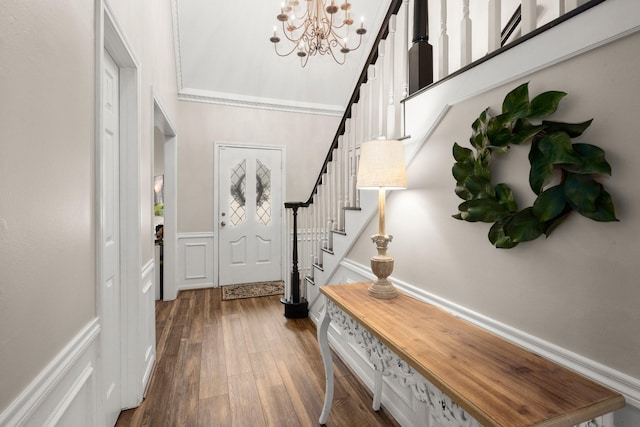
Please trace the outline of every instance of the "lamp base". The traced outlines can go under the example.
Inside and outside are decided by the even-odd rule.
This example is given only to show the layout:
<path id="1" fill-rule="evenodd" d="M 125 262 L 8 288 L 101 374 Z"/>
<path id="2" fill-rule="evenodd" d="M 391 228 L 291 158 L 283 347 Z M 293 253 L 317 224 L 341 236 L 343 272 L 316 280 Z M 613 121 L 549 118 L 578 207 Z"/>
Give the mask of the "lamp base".
<path id="1" fill-rule="evenodd" d="M 370 259 L 372 271 L 378 278 L 378 280 L 372 283 L 368 290 L 369 295 L 381 299 L 390 299 L 396 297 L 398 294 L 396 289 L 393 285 L 387 278 L 393 270 L 394 261 L 393 258 L 385 255 L 377 255 Z"/>

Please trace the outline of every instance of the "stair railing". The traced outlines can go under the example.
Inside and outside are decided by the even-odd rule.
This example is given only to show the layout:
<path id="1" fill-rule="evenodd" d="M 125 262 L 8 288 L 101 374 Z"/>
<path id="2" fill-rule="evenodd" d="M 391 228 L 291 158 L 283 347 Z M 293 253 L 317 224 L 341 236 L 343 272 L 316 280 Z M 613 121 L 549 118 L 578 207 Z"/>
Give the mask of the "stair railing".
<path id="1" fill-rule="evenodd" d="M 287 317 L 306 317 L 308 311 L 307 286 L 325 285 L 317 282 L 318 273 L 323 271 L 324 257 L 333 255 L 333 238 L 335 234 L 345 234 L 345 210 L 360 210 L 360 197 L 356 184 L 360 144 L 368 139 L 385 138 L 404 139 L 404 99 L 425 89 L 421 86 L 430 85 L 434 75 L 441 81 L 450 78 L 499 54 L 505 50 L 606 0 L 559 0 L 552 11 L 546 11 L 549 22 L 539 22 L 537 0 L 521 0 L 509 21 L 503 26 L 500 21 L 502 10 L 501 0 L 489 0 L 487 5 L 486 50 L 480 54 L 475 51 L 472 33 L 474 22 L 469 0 L 413 0 L 413 25 L 409 23 L 409 0 L 392 0 L 367 60 L 343 115 L 310 195 L 305 202 L 286 202 L 287 253 L 291 263 L 291 275 L 286 279 L 285 294 L 282 299 Z M 458 63 L 450 58 L 449 36 L 447 28 L 460 28 L 460 57 Z M 435 12 L 439 15 L 440 27 L 431 32 L 436 33 L 434 37 L 429 37 L 428 12 Z M 450 22 L 447 9 L 451 7 L 461 7 L 462 17 L 460 22 Z M 419 87 L 415 87 L 412 79 L 411 94 L 409 74 L 420 74 L 423 68 Z M 410 48 L 408 35 L 412 32 L 414 37 Z M 435 59 L 431 55 L 432 50 L 438 52 Z M 430 44 L 430 40 L 435 40 L 435 50 Z M 457 65 L 456 71 L 449 71 Z"/>

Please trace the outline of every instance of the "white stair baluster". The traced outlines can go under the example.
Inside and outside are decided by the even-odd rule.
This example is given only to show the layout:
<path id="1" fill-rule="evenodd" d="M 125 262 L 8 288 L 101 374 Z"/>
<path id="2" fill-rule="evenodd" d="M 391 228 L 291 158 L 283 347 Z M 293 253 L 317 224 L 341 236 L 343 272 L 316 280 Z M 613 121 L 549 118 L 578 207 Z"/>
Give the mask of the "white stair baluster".
<path id="1" fill-rule="evenodd" d="M 461 43 L 460 50 L 461 48 L 460 66 L 461 68 L 471 63 L 472 57 L 472 22 L 469 16 L 469 0 L 463 0 L 463 17 L 461 23 Z"/>
<path id="2" fill-rule="evenodd" d="M 579 0 L 564 0 L 564 13 L 566 13 L 578 7 L 581 3 L 581 1 Z"/>
<path id="3" fill-rule="evenodd" d="M 442 79 L 449 74 L 449 37 L 447 33 L 447 0 L 441 0 L 440 17 L 440 28 L 438 60 L 439 68 L 438 78 Z"/>
<path id="4" fill-rule="evenodd" d="M 324 232 L 324 214 L 323 207 L 324 203 L 323 196 L 323 186 L 322 184 L 318 186 L 317 197 L 318 208 L 317 239 L 318 245 L 316 251 L 317 262 L 320 266 L 322 263 L 322 251 L 320 250 L 323 246 Z"/>
<path id="5" fill-rule="evenodd" d="M 299 258 L 301 263 L 301 267 L 303 288 L 306 289 L 306 279 L 309 275 L 309 268 L 308 260 L 309 262 L 308 243 L 308 235 L 309 223 L 308 225 L 309 217 L 309 208 L 300 208 L 299 213 L 301 226 L 299 235 L 301 236 L 301 241 L 299 246 L 301 250 Z"/>
<path id="6" fill-rule="evenodd" d="M 351 129 L 352 130 L 351 134 L 349 151 L 348 155 L 349 161 L 348 170 L 349 168 L 349 207 L 355 208 L 357 206 L 356 201 L 356 184 L 355 165 L 354 161 L 356 149 L 356 141 L 362 126 L 361 102 L 360 102 L 352 106 L 352 119 L 353 123 Z"/>
<path id="7" fill-rule="evenodd" d="M 313 266 L 317 262 L 316 257 L 316 249 L 317 245 L 316 240 L 317 232 L 316 234 L 317 224 L 317 199 L 318 198 L 314 197 L 314 203 L 309 207 L 313 210 L 311 211 L 310 250 L 310 265 L 311 263 L 310 272 L 310 276 L 312 280 L 314 280 L 315 274 L 315 270 Z"/>
<path id="8" fill-rule="evenodd" d="M 384 74 L 385 63 L 386 45 L 386 40 L 381 40 L 378 47 L 378 58 L 376 62 L 376 70 L 377 92 L 376 100 L 377 102 L 377 129 L 376 136 L 379 140 L 385 138 L 385 125 L 386 125 L 384 117 L 385 113 L 386 99 L 384 88 L 385 83 Z"/>
<path id="9" fill-rule="evenodd" d="M 387 39 L 388 51 L 387 61 L 389 65 L 389 73 L 388 82 L 389 82 L 387 106 L 386 119 L 386 136 L 391 139 L 399 137 L 396 121 L 396 112 L 395 89 L 396 75 L 395 70 L 396 32 L 397 26 L 396 24 L 397 16 L 392 14 L 389 24 L 389 34 Z"/>
<path id="10" fill-rule="evenodd" d="M 333 228 L 334 219 L 333 214 L 333 201 L 335 197 L 334 192 L 334 188 L 333 184 L 334 178 L 334 171 L 335 163 L 332 161 L 327 164 L 327 171 L 326 175 L 327 181 L 327 235 L 327 249 L 332 250 L 332 235 L 331 231 Z"/>
<path id="11" fill-rule="evenodd" d="M 333 207 L 334 213 L 333 212 L 334 224 L 334 230 L 338 230 L 341 226 L 340 215 L 340 206 L 342 202 L 341 183 L 342 167 L 340 150 L 340 146 L 342 142 L 343 137 L 341 135 L 338 140 L 339 141 L 338 146 L 334 149 L 333 160 L 335 164 L 334 171 L 334 203 Z"/>
<path id="12" fill-rule="evenodd" d="M 400 12 L 402 17 L 403 27 L 401 33 L 402 34 L 401 41 L 401 49 L 400 47 L 401 56 L 399 59 L 400 68 L 401 72 L 399 73 L 401 77 L 402 99 L 405 99 L 409 94 L 409 78 L 408 74 L 409 70 L 408 63 L 409 63 L 408 50 L 409 32 L 411 28 L 409 24 L 409 0 L 404 0 Z M 400 135 L 406 136 L 405 123 L 405 110 L 404 103 L 400 103 L 401 108 L 399 108 Z"/>
<path id="13" fill-rule="evenodd" d="M 343 230 L 343 225 L 341 212 L 344 201 L 343 186 L 343 147 L 345 140 L 345 133 L 338 138 L 338 146 L 335 151 L 336 171 L 336 200 L 337 200 L 335 208 L 336 225 L 335 226 L 336 230 Z"/>
<path id="14" fill-rule="evenodd" d="M 492 52 L 501 47 L 501 0 L 489 0 L 488 9 L 488 53 Z"/>
<path id="15" fill-rule="evenodd" d="M 349 161 L 349 151 L 351 144 L 352 131 L 351 133 L 354 120 L 353 115 L 354 111 L 353 107 L 356 105 L 352 105 L 351 110 L 352 117 L 345 122 L 345 132 L 343 141 L 342 158 L 343 172 L 342 180 L 343 178 L 342 185 L 343 198 L 342 213 L 342 231 L 344 231 L 345 225 L 345 212 L 344 208 L 348 208 L 351 204 L 349 190 L 350 189 L 349 182 L 350 178 Z"/>
<path id="16" fill-rule="evenodd" d="M 376 90 L 377 80 L 376 82 L 377 71 L 375 65 L 369 65 L 368 70 L 369 81 L 368 84 L 368 94 L 369 112 L 368 117 L 365 118 L 367 125 L 367 133 L 364 140 L 365 141 L 374 139 L 376 133 L 375 110 L 374 108 L 376 99 Z"/>
<path id="17" fill-rule="evenodd" d="M 524 35 L 536 29 L 537 17 L 537 9 L 536 11 L 537 4 L 537 0 L 522 0 L 521 5 L 522 14 L 521 27 L 521 34 Z"/>

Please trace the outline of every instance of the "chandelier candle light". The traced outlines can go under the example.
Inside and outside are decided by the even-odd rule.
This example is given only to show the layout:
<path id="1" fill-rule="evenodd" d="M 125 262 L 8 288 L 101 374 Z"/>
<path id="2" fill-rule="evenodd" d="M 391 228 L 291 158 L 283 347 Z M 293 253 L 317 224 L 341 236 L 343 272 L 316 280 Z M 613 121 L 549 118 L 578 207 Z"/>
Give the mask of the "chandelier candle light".
<path id="1" fill-rule="evenodd" d="M 302 13 L 299 0 L 285 0 L 281 6 L 280 12 L 277 16 L 277 20 L 281 22 L 284 36 L 294 44 L 289 51 L 282 53 L 278 51 L 278 44 L 281 40 L 276 27 L 270 40 L 274 45 L 276 54 L 280 56 L 287 56 L 296 51 L 297 56 L 300 57 L 302 67 L 306 66 L 309 57 L 318 54 L 330 54 L 337 63 L 341 65 L 345 62 L 346 54 L 360 47 L 363 35 L 368 31 L 364 28 L 364 18 L 362 18 L 359 28 L 355 29 L 355 34 L 359 36 L 357 46 L 353 47 L 348 46 L 349 38 L 354 21 L 350 15 L 351 4 L 346 0 L 339 6 L 335 4 L 335 0 L 305 0 L 306 10 Z"/>
<path id="2" fill-rule="evenodd" d="M 407 188 L 407 181 L 403 145 L 402 141 L 378 139 L 362 143 L 357 178 L 357 188 L 362 189 L 378 189 L 378 204 L 379 230 L 378 234 L 372 236 L 372 240 L 376 245 L 378 254 L 370 259 L 372 271 L 378 279 L 368 289 L 369 295 L 378 298 L 392 298 L 397 296 L 397 291 L 393 285 L 387 278 L 393 272 L 394 260 L 387 253 L 387 247 L 393 236 L 385 234 L 385 190 Z"/>

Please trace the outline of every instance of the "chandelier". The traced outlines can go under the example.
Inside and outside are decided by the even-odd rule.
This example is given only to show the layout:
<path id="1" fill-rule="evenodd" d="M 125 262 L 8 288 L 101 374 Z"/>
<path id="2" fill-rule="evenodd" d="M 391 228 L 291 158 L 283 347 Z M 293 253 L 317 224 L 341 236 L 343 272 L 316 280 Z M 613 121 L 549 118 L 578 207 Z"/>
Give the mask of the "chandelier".
<path id="1" fill-rule="evenodd" d="M 306 65 L 309 57 L 318 54 L 324 55 L 329 53 L 340 66 L 344 63 L 348 52 L 358 49 L 361 45 L 362 37 L 366 32 L 363 17 L 359 27 L 354 31 L 358 38 L 357 46 L 349 47 L 349 38 L 354 22 L 350 14 L 351 4 L 346 0 L 338 7 L 333 0 L 327 6 L 328 0 L 303 0 L 306 4 L 306 10 L 302 13 L 299 0 L 285 0 L 277 17 L 282 24 L 282 31 L 285 37 L 294 44 L 289 51 L 282 53 L 278 50 L 278 44 L 281 40 L 275 25 L 273 36 L 269 39 L 274 45 L 277 56 L 287 56 L 295 52 L 300 59 L 302 67 Z"/>

